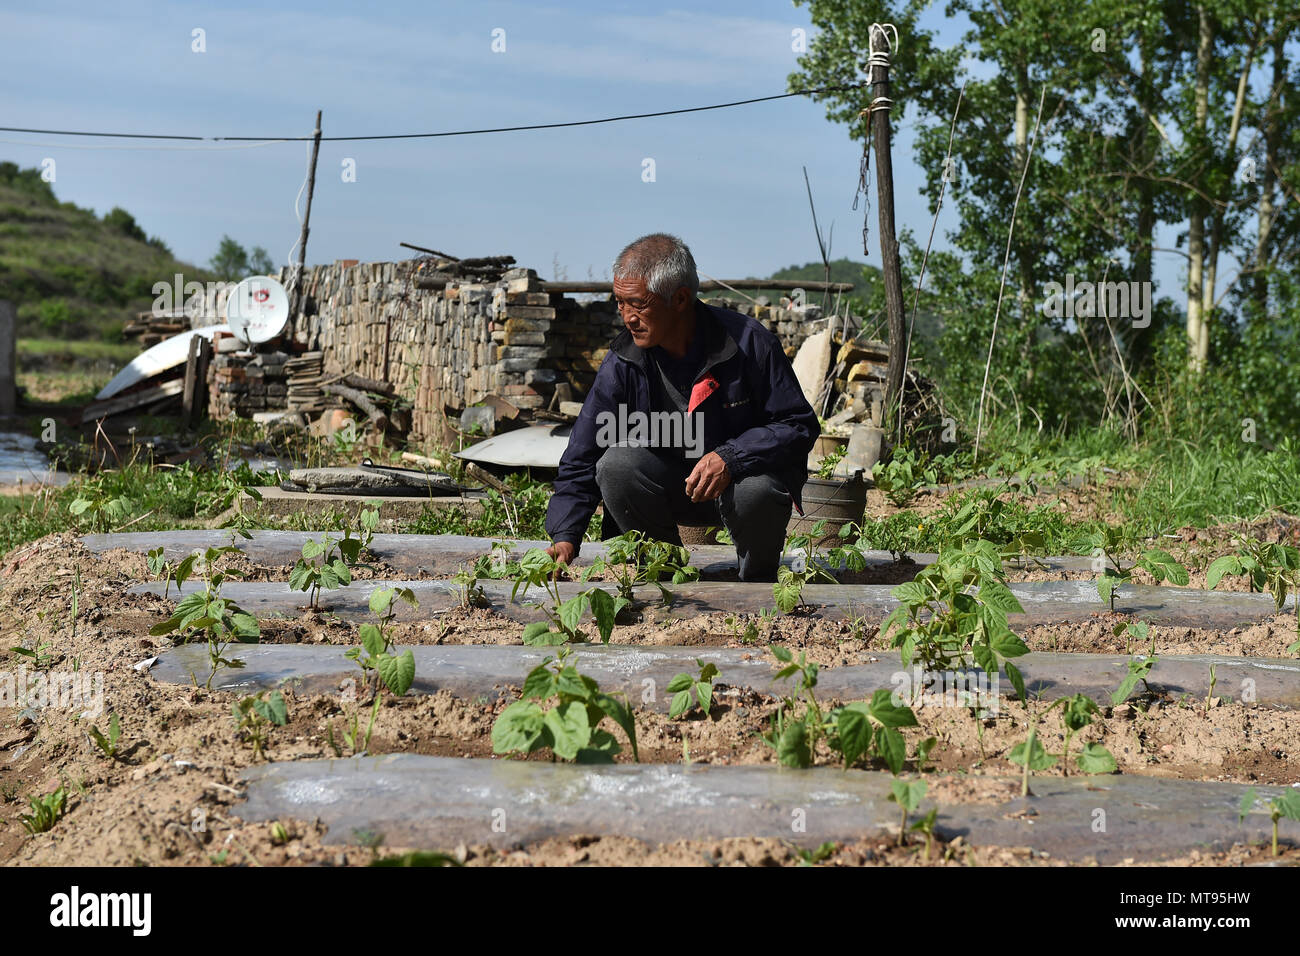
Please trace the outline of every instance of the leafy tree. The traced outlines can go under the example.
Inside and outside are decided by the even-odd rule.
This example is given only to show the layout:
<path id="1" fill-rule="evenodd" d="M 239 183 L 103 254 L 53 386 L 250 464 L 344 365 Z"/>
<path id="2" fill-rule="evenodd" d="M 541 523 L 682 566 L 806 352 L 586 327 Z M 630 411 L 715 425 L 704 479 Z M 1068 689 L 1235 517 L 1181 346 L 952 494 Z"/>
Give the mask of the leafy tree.
<path id="1" fill-rule="evenodd" d="M 269 253 L 262 246 L 255 246 L 249 255 L 248 264 L 248 269 L 251 274 L 265 275 L 275 273 L 275 265 Z"/>
<path id="2" fill-rule="evenodd" d="M 228 235 L 223 235 L 217 251 L 210 261 L 210 269 L 225 281 L 237 281 L 248 275 L 250 270 L 248 253 L 242 245 Z"/>

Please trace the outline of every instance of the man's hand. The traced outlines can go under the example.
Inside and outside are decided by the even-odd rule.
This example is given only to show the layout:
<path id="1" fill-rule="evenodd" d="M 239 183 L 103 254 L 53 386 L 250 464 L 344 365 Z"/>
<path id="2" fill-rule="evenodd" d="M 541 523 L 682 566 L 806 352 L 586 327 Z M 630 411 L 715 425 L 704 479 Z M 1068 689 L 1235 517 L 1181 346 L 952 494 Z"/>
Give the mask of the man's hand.
<path id="1" fill-rule="evenodd" d="M 566 541 L 556 541 L 545 551 L 553 560 L 567 565 L 571 563 L 577 555 L 578 549 L 574 544 Z"/>
<path id="2" fill-rule="evenodd" d="M 691 501 L 697 503 L 711 501 L 720 496 L 732 480 L 724 460 L 717 453 L 711 452 L 701 458 L 685 481 L 686 492 Z"/>

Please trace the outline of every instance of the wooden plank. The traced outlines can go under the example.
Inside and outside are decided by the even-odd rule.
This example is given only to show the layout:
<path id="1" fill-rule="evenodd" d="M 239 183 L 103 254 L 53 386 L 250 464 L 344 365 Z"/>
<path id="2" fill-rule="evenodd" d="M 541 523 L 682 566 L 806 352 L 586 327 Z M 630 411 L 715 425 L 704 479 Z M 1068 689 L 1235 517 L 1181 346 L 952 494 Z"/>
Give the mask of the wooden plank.
<path id="1" fill-rule="evenodd" d="M 184 387 L 184 379 L 176 378 L 155 387 L 89 404 L 83 410 L 81 421 L 85 423 L 142 407 L 182 394 Z"/>

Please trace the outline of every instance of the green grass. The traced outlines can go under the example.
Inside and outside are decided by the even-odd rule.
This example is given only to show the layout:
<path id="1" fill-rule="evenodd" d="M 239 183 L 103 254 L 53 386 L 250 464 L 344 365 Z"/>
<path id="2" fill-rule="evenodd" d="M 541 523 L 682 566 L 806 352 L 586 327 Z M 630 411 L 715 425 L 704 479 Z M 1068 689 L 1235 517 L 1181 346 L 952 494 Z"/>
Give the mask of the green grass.
<path id="1" fill-rule="evenodd" d="M 137 356 L 142 348 L 135 342 L 109 342 L 100 340 L 86 339 L 19 338 L 17 342 L 17 359 L 20 369 L 26 359 L 54 360 L 68 363 L 101 362 L 125 364 Z"/>

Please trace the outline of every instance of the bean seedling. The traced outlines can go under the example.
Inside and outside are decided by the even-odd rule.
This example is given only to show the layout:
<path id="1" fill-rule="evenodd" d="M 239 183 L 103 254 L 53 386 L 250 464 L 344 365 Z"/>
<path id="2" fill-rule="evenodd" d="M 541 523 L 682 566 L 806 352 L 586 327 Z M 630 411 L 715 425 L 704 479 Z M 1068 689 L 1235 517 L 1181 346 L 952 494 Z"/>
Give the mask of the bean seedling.
<path id="1" fill-rule="evenodd" d="M 1214 590 L 1225 575 L 1248 575 L 1251 591 L 1267 590 L 1274 597 L 1276 609 L 1280 614 L 1285 604 L 1288 593 L 1300 590 L 1300 550 L 1287 545 L 1260 542 L 1252 539 L 1240 539 L 1240 553 L 1221 557 L 1212 562 L 1207 570 L 1206 586 Z M 1300 608 L 1297 612 L 1297 641 L 1288 647 L 1288 653 L 1300 654 Z"/>
<path id="2" fill-rule="evenodd" d="M 269 737 L 270 728 L 274 726 L 285 726 L 288 722 L 287 707 L 282 693 L 276 689 L 267 699 L 265 691 L 243 697 L 231 706 L 237 733 L 246 735 L 253 748 L 253 759 L 264 757 L 264 749 Z"/>
<path id="3" fill-rule="evenodd" d="M 789 567 L 783 564 L 777 570 L 777 580 L 773 587 L 773 597 L 780 613 L 789 614 L 802 604 L 802 592 L 807 583 L 818 580 L 833 583 L 837 580 L 813 555 L 812 542 L 821 535 L 825 525 L 824 521 L 816 523 L 811 534 L 792 535 L 787 539 L 785 552 L 796 551 Z"/>
<path id="4" fill-rule="evenodd" d="M 1158 585 L 1166 579 L 1179 586 L 1186 586 L 1189 581 L 1189 574 L 1186 568 L 1166 551 L 1159 549 L 1151 549 L 1143 552 L 1133 564 L 1126 567 L 1120 562 L 1119 552 L 1122 542 L 1122 533 L 1118 528 L 1106 527 L 1105 529 L 1084 535 L 1079 538 L 1076 546 L 1079 550 L 1088 552 L 1108 563 L 1109 567 L 1103 565 L 1102 573 L 1095 583 L 1101 600 L 1108 602 L 1111 611 L 1115 611 L 1115 599 L 1119 586 L 1132 580 L 1134 570 L 1141 568 L 1149 573 Z"/>
<path id="5" fill-rule="evenodd" d="M 674 695 L 670 706 L 669 719 L 675 719 L 692 709 L 692 689 L 701 710 L 707 718 L 711 713 L 713 694 L 713 680 L 720 672 L 713 662 L 706 663 L 698 658 L 696 662 L 700 669 L 698 677 L 686 672 L 679 673 L 672 678 L 667 688 L 668 692 Z"/>
<path id="6" fill-rule="evenodd" d="M 1288 788 L 1282 795 L 1265 803 L 1272 822 L 1272 856 L 1279 856 L 1278 835 L 1279 820 L 1283 817 L 1295 821 L 1300 821 L 1300 791 Z M 1239 822 L 1243 821 L 1248 814 L 1252 812 L 1259 799 L 1255 788 L 1251 787 L 1243 795 L 1239 809 Z"/>
<path id="7" fill-rule="evenodd" d="M 1056 764 L 1056 758 L 1048 753 L 1042 745 L 1037 735 L 1037 718 L 1031 721 L 1030 731 L 1026 740 L 1012 748 L 1007 759 L 1011 762 L 1023 766 L 1021 797 L 1030 796 L 1029 785 L 1029 774 L 1031 770 L 1040 771 L 1048 769 Z"/>
<path id="8" fill-rule="evenodd" d="M 762 739 L 776 751 L 778 761 L 785 766 L 804 768 L 814 765 L 818 742 L 824 739 L 831 751 L 839 754 L 846 769 L 865 757 L 879 757 L 896 773 L 901 770 L 906 758 L 905 741 L 897 728 L 918 725 L 910 707 L 895 705 L 888 690 L 877 690 L 870 701 L 852 703 L 824 714 L 813 692 L 818 678 L 818 664 L 807 662 L 803 652 L 796 663 L 789 649 L 773 644 L 769 649 L 783 666 L 776 673 L 774 680 L 794 679 L 794 693 L 784 698 L 771 719 L 770 730 Z M 804 706 L 800 716 L 794 716 L 800 699 Z"/>
<path id="9" fill-rule="evenodd" d="M 926 670 L 943 671 L 966 666 L 968 652 L 977 664 L 992 676 L 1004 669 L 1022 700 L 1026 699 L 1023 675 L 1010 660 L 1028 653 L 1028 647 L 1007 625 L 1007 616 L 1024 610 L 1006 583 L 998 546 L 986 541 L 964 541 L 960 550 L 942 550 L 935 563 L 919 570 L 913 581 L 896 586 L 890 593 L 901 604 L 881 624 L 881 636 L 892 637 L 892 646 L 898 648 L 905 668 L 917 659 Z"/>
<path id="10" fill-rule="evenodd" d="M 52 793 L 42 797 L 29 797 L 29 803 L 33 813 L 20 815 L 19 820 L 31 835 L 48 832 L 65 813 L 67 793 L 65 787 L 61 786 Z"/>
<path id="11" fill-rule="evenodd" d="M 116 759 L 119 751 L 118 744 L 121 734 L 120 720 L 118 714 L 114 713 L 110 722 L 108 736 L 104 735 L 96 726 L 92 725 L 89 732 L 90 737 L 103 754 L 110 759 Z"/>
<path id="12" fill-rule="evenodd" d="M 596 559 L 586 573 L 584 580 L 595 574 L 607 571 L 614 577 L 619 595 L 629 604 L 633 603 L 635 586 L 651 584 L 657 586 L 665 603 L 671 601 L 671 592 L 661 581 L 666 575 L 674 585 L 697 580 L 700 572 L 690 564 L 690 553 L 686 548 L 649 538 L 635 530 L 605 541 L 606 555 Z"/>
<path id="13" fill-rule="evenodd" d="M 526 676 L 519 700 L 505 708 L 495 721 L 491 733 L 494 754 L 527 754 L 549 747 L 553 759 L 573 760 L 579 763 L 611 763 L 621 748 L 614 736 L 599 726 L 606 716 L 623 730 L 631 748 L 633 759 L 639 761 L 634 717 L 627 703 L 601 691 L 595 680 L 579 673 L 575 665 L 569 662 L 570 650 L 562 648 L 554 658 L 548 658 Z M 555 705 L 544 708 L 552 700 Z"/>
<path id="14" fill-rule="evenodd" d="M 1158 657 L 1150 656 L 1145 658 L 1135 657 L 1130 659 L 1127 666 L 1128 670 L 1119 687 L 1111 693 L 1112 705 L 1118 705 L 1126 700 L 1135 688 L 1139 681 L 1143 683 L 1149 693 L 1151 688 L 1147 682 L 1147 677 L 1151 670 L 1158 661 Z"/>
<path id="15" fill-rule="evenodd" d="M 242 577 L 236 570 L 219 570 L 218 564 L 222 558 L 241 550 L 235 546 L 226 546 L 219 548 L 209 548 L 202 554 L 192 554 L 180 563 L 173 574 L 179 588 L 192 570 L 197 569 L 204 575 L 205 590 L 191 592 L 180 600 L 172 617 L 150 629 L 149 633 L 155 637 L 175 633 L 186 639 L 191 630 L 203 634 L 207 642 L 211 672 L 204 686 L 210 690 L 212 681 L 221 667 L 239 668 L 244 666 L 242 660 L 226 657 L 225 652 L 230 643 L 258 643 L 261 631 L 256 618 L 241 609 L 231 600 L 220 597 L 221 588 L 226 579 Z"/>
<path id="16" fill-rule="evenodd" d="M 1089 726 L 1099 711 L 1094 701 L 1085 694 L 1077 693 L 1071 697 L 1059 699 L 1048 708 L 1048 713 L 1058 706 L 1062 706 L 1062 721 L 1065 728 L 1064 744 L 1061 756 L 1063 773 L 1068 776 L 1069 745 L 1073 735 Z M 1086 745 L 1075 759 L 1080 770 L 1087 774 L 1112 773 L 1116 768 L 1116 762 L 1113 756 L 1103 745 L 1094 742 Z"/>
<path id="17" fill-rule="evenodd" d="M 349 649 L 344 656 L 357 662 L 366 678 L 373 670 L 393 695 L 402 697 L 410 687 L 415 677 L 415 664 L 412 650 L 408 649 L 399 655 L 392 653 L 391 625 L 396 615 L 394 600 L 399 599 L 416 608 L 419 602 L 410 588 L 378 588 L 370 595 L 369 608 L 379 619 L 379 624 L 364 623 L 360 628 L 361 647 Z"/>
<path id="18" fill-rule="evenodd" d="M 899 805 L 902 813 L 898 837 L 898 846 L 903 846 L 907 830 L 920 830 L 926 834 L 926 858 L 929 859 L 934 824 L 937 817 L 937 808 L 932 809 L 930 814 L 913 824 L 911 828 L 906 827 L 908 815 L 918 809 L 928 789 L 928 785 L 925 780 L 907 781 L 892 779 L 888 800 Z"/>
<path id="19" fill-rule="evenodd" d="M 589 609 L 594 617 L 602 643 L 608 643 L 618 614 L 629 603 L 622 595 L 614 596 L 598 587 L 593 587 L 566 600 L 560 598 L 557 575 L 566 568 L 541 549 L 530 549 L 520 561 L 521 575 L 515 579 L 511 600 L 521 593 L 526 594 L 530 586 L 541 586 L 552 600 L 550 606 L 539 604 L 548 621 L 533 622 L 525 626 L 522 638 L 524 644 L 536 646 L 552 646 L 566 643 L 587 641 L 587 635 L 579 626 L 583 614 Z"/>

